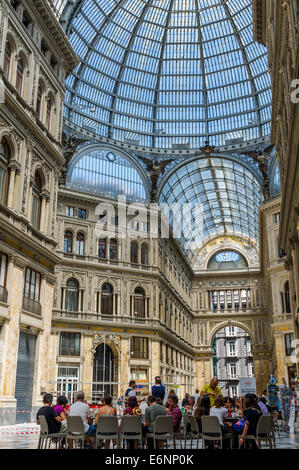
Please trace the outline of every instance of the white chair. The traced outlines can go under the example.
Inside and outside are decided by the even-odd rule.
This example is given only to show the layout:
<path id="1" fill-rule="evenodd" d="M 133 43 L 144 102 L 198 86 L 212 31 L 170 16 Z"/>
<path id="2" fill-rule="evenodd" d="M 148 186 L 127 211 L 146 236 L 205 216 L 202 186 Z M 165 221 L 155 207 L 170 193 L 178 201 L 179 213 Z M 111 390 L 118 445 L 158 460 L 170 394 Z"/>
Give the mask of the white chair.
<path id="1" fill-rule="evenodd" d="M 42 449 L 44 444 L 45 444 L 45 448 L 47 448 L 47 444 L 49 439 L 49 448 L 51 444 L 51 439 L 56 439 L 56 449 L 59 441 L 61 447 L 63 437 L 64 438 L 66 438 L 67 433 L 55 433 L 49 434 L 48 425 L 46 418 L 44 415 L 39 415 L 38 418 L 40 425 L 40 432 L 38 444 L 38 449 Z"/>
<path id="2" fill-rule="evenodd" d="M 147 433 L 146 438 L 152 438 L 154 442 L 154 449 L 156 449 L 156 440 L 166 440 L 166 446 L 168 449 L 167 441 L 169 440 L 173 440 L 173 448 L 176 448 L 175 443 L 175 435 L 173 425 L 173 417 L 171 416 L 157 416 L 155 420 L 154 427 L 154 432 L 152 433 Z"/>
<path id="3" fill-rule="evenodd" d="M 98 423 L 97 421 L 96 436 L 96 448 L 98 448 L 98 445 L 101 440 L 116 440 L 117 442 L 117 448 L 119 448 L 119 439 L 118 422 L 118 418 L 115 416 L 99 416 Z"/>
<path id="4" fill-rule="evenodd" d="M 141 417 L 139 416 L 124 416 L 121 421 L 121 424 L 119 434 L 119 439 L 122 440 L 122 446 L 124 449 L 124 440 L 131 440 L 136 441 L 140 440 L 142 443 L 142 434 Z"/>
<path id="5" fill-rule="evenodd" d="M 201 437 L 201 433 L 200 435 L 198 423 L 194 416 L 188 416 L 190 425 L 191 425 L 190 435 L 191 441 L 191 448 L 192 450 L 193 439 L 197 439 L 197 448 L 196 446 L 197 450 L 199 445 L 199 440 Z M 186 439 L 185 441 L 185 449 L 186 447 Z"/>
<path id="6" fill-rule="evenodd" d="M 67 440 L 71 440 L 75 442 L 75 446 L 77 446 L 78 442 L 80 443 L 80 448 L 84 447 L 85 434 L 84 429 L 84 424 L 82 418 L 79 416 L 68 416 L 67 419 Z"/>
<path id="7" fill-rule="evenodd" d="M 215 416 L 203 416 L 201 417 L 202 429 L 202 438 L 204 443 L 204 447 L 206 450 L 206 441 L 219 441 L 220 443 L 221 448 L 223 448 L 222 441 L 222 432 L 220 424 L 218 418 Z"/>

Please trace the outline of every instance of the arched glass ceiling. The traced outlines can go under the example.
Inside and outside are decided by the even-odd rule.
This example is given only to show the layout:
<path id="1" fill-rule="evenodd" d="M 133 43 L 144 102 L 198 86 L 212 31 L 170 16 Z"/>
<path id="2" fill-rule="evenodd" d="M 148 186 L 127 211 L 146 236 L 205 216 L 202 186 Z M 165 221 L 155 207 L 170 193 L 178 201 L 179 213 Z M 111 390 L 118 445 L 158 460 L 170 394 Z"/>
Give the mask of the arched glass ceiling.
<path id="1" fill-rule="evenodd" d="M 144 201 L 147 199 L 144 182 L 140 174 L 130 161 L 124 157 L 108 150 L 96 148 L 91 149 L 89 148 L 79 153 L 72 161 L 68 171 L 67 182 L 67 187 L 90 193 L 98 194 L 113 198 L 120 196 L 125 196 L 130 201 Z"/>
<path id="2" fill-rule="evenodd" d="M 210 270 L 223 270 L 240 269 L 248 267 L 248 263 L 244 256 L 237 252 L 232 250 L 225 250 L 218 252 L 213 256 L 209 261 L 207 269 Z"/>
<path id="3" fill-rule="evenodd" d="M 249 140 L 270 135 L 271 98 L 270 79 L 267 70 L 267 55 L 265 47 L 253 41 L 251 0 L 82 0 L 76 1 L 54 0 L 54 4 L 62 14 L 61 20 L 81 63 L 66 82 L 65 118 L 89 131 L 120 141 L 133 141 L 143 146 L 154 148 L 171 148 L 187 144 L 192 149 L 201 147 L 208 138 L 211 144 L 219 146 L 231 143 L 231 139 Z"/>
<path id="4" fill-rule="evenodd" d="M 258 243 L 258 208 L 263 202 L 263 196 L 259 183 L 251 171 L 236 162 L 223 157 L 219 158 L 211 157 L 193 161 L 182 166 L 171 175 L 163 186 L 159 198 L 159 202 L 169 205 L 177 205 L 170 220 L 172 224 L 180 220 L 182 204 L 191 204 L 194 208 L 196 204 L 202 204 L 202 226 L 193 220 L 190 226 L 185 231 L 179 242 L 192 258 L 192 248 L 199 248 L 208 239 L 220 235 L 228 234 L 248 237 Z"/>

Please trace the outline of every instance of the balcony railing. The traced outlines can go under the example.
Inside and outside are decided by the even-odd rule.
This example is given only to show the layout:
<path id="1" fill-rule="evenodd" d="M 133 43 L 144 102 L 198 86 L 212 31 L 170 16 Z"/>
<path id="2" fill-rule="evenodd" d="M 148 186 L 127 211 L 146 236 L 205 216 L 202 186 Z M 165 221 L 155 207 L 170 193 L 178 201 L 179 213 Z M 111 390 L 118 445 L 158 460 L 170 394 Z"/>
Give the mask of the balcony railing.
<path id="1" fill-rule="evenodd" d="M 23 300 L 22 309 L 35 314 L 41 316 L 41 304 L 38 302 L 33 300 L 26 297 L 23 297 Z"/>
<path id="2" fill-rule="evenodd" d="M 149 357 L 149 353 L 146 351 L 133 351 L 135 350 L 131 351 L 131 358 L 134 359 L 148 359 Z"/>
<path id="3" fill-rule="evenodd" d="M 8 292 L 6 288 L 2 286 L 0 286 L 0 301 L 5 302 L 3 303 L 7 303 Z"/>

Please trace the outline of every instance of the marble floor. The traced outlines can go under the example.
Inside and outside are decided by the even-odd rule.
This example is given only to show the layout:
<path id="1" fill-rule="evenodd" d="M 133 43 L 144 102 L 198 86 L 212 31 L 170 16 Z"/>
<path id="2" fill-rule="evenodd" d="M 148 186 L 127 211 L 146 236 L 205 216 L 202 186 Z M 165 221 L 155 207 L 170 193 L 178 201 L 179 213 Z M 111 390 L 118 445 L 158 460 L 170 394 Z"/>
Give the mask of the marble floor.
<path id="1" fill-rule="evenodd" d="M 0 449 L 37 449 L 39 434 L 39 426 L 34 423 L 27 423 L 25 424 L 18 424 L 7 426 L 0 426 Z M 299 434 L 292 434 L 290 435 L 284 432 L 280 432 L 280 438 L 276 433 L 276 448 L 281 449 L 299 449 Z M 187 443 L 187 448 L 190 449 L 190 440 Z M 50 448 L 54 449 L 56 445 L 52 444 Z M 270 448 L 262 443 L 263 448 Z M 177 443 L 178 450 L 180 447 L 179 443 Z M 193 440 L 193 448 L 196 446 Z M 198 446 L 201 448 L 201 441 Z"/>

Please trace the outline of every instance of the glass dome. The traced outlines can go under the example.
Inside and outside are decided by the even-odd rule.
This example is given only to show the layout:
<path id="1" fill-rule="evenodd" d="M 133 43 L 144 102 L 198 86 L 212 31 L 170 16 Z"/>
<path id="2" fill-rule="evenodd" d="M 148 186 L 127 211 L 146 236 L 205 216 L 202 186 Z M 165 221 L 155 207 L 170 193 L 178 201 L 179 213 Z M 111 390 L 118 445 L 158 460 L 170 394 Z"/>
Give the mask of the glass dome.
<path id="1" fill-rule="evenodd" d="M 251 0 L 166 0 L 85 0 L 69 2 L 65 0 L 54 0 L 60 19 L 73 47 L 81 60 L 80 64 L 66 82 L 65 119 L 89 131 L 108 138 L 151 148 L 172 149 L 184 148 L 199 149 L 207 139 L 211 145 L 221 146 L 268 136 L 270 132 L 271 102 L 270 78 L 267 69 L 267 49 L 253 40 Z"/>

